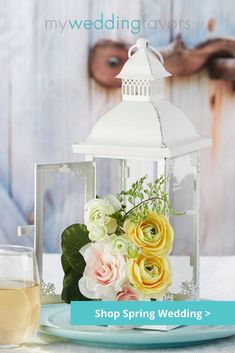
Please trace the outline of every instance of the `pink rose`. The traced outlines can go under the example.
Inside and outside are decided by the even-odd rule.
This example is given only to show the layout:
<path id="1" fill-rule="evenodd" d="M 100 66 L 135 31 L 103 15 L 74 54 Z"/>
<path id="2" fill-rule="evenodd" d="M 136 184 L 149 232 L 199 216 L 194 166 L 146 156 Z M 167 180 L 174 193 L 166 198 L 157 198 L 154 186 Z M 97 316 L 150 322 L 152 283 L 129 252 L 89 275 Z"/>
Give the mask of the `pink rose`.
<path id="1" fill-rule="evenodd" d="M 132 289 L 128 287 L 125 287 L 117 294 L 116 299 L 118 301 L 135 301 L 139 300 L 137 293 Z"/>
<path id="2" fill-rule="evenodd" d="M 78 284 L 81 292 L 85 297 L 93 299 L 114 300 L 118 292 L 122 291 L 122 285 L 127 278 L 126 269 L 126 263 L 123 255 L 118 252 L 113 251 L 112 241 L 109 238 L 95 243 L 90 243 L 83 247 L 80 251 L 84 258 L 86 263 L 86 266 L 83 275 Z"/>

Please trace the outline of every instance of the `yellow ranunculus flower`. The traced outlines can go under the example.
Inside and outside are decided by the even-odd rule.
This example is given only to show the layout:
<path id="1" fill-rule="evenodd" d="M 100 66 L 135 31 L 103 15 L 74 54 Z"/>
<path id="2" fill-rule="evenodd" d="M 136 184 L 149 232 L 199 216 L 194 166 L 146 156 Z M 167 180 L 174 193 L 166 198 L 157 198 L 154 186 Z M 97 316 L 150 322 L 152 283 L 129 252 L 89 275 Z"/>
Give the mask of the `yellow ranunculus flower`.
<path id="1" fill-rule="evenodd" d="M 124 230 L 128 237 L 137 247 L 141 249 L 143 255 L 148 256 L 155 256 L 162 257 L 166 256 L 171 252 L 173 244 L 174 232 L 172 227 L 167 218 L 162 214 L 161 215 L 151 210 L 145 220 L 140 222 L 136 224 L 127 219 L 124 224 Z"/>
<path id="2" fill-rule="evenodd" d="M 131 283 L 136 289 L 139 292 L 146 298 L 158 298 L 163 296 L 167 291 L 169 286 L 171 285 L 172 273 L 169 260 L 166 258 L 153 257 L 149 258 L 144 256 L 140 254 L 136 259 L 127 259 L 127 266 L 128 278 Z"/>

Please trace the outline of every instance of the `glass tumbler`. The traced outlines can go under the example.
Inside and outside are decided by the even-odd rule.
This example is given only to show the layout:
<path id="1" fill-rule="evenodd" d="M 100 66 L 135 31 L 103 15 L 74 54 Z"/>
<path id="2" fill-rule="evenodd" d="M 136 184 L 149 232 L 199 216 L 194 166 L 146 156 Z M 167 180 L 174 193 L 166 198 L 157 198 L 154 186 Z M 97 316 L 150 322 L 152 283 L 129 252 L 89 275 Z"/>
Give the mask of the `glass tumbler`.
<path id="1" fill-rule="evenodd" d="M 5 245 L 0 245 L 0 348 L 11 348 L 26 342 L 31 336 L 36 326 L 39 317 L 40 309 L 40 289 L 38 269 L 33 249 L 28 247 Z"/>

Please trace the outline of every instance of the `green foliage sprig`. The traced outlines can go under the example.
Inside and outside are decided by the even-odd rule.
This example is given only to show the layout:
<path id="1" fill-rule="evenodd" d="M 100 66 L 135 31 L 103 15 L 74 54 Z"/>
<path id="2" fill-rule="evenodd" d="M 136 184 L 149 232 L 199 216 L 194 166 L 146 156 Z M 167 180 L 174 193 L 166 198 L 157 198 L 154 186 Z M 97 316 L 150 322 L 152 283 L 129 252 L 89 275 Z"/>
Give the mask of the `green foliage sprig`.
<path id="1" fill-rule="evenodd" d="M 151 209 L 159 214 L 172 215 L 182 215 L 183 213 L 176 212 L 175 210 L 171 208 L 170 202 L 167 193 L 165 189 L 165 178 L 166 177 L 162 176 L 153 182 L 146 182 L 147 178 L 147 175 L 138 180 L 132 184 L 130 189 L 126 191 L 123 191 L 117 195 L 117 197 L 121 203 L 122 207 L 120 211 L 116 212 L 113 216 L 117 221 L 119 225 L 123 224 L 126 218 L 129 218 L 132 222 L 136 223 L 145 219 Z M 126 200 L 132 207 L 126 212 Z"/>

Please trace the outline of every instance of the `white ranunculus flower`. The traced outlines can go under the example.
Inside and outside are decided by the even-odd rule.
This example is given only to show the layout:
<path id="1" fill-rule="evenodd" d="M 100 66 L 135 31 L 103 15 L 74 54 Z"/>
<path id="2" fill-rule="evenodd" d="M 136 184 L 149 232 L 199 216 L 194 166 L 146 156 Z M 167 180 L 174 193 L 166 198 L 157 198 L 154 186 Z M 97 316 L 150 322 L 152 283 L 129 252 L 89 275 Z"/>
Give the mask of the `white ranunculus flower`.
<path id="1" fill-rule="evenodd" d="M 95 241 L 99 241 L 104 239 L 107 234 L 107 229 L 104 225 L 97 222 L 96 223 L 92 223 L 90 224 L 88 229 L 89 231 L 89 236 L 90 240 Z"/>
<path id="2" fill-rule="evenodd" d="M 104 236 L 102 236 L 105 227 L 106 230 L 106 234 L 111 234 L 115 232 L 117 227 L 117 223 L 115 219 L 109 216 L 115 213 L 115 209 L 109 201 L 104 199 L 94 199 L 90 201 L 85 205 L 85 223 L 87 227 L 89 232 L 97 234 L 95 236 L 91 235 L 91 237 L 94 237 L 94 240 L 103 239 Z"/>
<path id="3" fill-rule="evenodd" d="M 115 300 L 117 294 L 122 290 L 122 286 L 127 280 L 126 262 L 123 255 L 118 252 L 113 251 L 111 238 L 109 237 L 102 241 L 88 244 L 81 248 L 80 252 L 84 258 L 86 265 L 83 275 L 78 284 L 81 292 L 85 297 L 93 299 L 111 300 Z"/>

